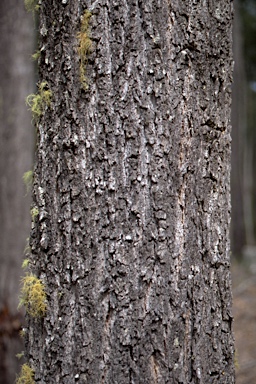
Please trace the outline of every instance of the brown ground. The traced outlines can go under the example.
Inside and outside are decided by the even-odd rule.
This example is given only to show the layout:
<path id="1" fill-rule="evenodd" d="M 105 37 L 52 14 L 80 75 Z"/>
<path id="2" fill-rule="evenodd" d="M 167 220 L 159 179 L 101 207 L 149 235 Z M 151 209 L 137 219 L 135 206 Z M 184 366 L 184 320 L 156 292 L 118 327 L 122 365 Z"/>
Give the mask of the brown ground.
<path id="1" fill-rule="evenodd" d="M 236 384 L 256 384 L 256 273 L 252 273 L 249 268 L 244 266 L 233 263 L 232 271 L 233 287 L 233 311 L 235 320 L 234 325 L 236 344 Z"/>

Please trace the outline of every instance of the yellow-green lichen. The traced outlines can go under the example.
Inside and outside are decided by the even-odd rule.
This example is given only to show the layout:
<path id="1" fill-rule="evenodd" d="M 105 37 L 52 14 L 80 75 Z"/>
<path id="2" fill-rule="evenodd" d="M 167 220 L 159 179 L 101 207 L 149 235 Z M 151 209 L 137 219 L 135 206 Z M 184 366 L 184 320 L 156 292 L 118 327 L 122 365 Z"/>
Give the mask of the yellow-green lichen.
<path id="1" fill-rule="evenodd" d="M 29 259 L 25 258 L 27 259 L 24 259 L 22 265 L 22 269 L 24 269 L 28 268 L 29 264 Z"/>
<path id="2" fill-rule="evenodd" d="M 19 359 L 19 360 L 23 358 L 24 356 L 24 351 L 21 352 L 17 354 L 16 355 L 17 359 Z"/>
<path id="3" fill-rule="evenodd" d="M 77 35 L 78 43 L 78 52 L 80 59 L 80 79 L 82 86 L 84 89 L 88 89 L 88 81 L 86 77 L 86 66 L 88 58 L 88 56 L 92 50 L 92 42 L 90 36 L 90 31 L 89 24 L 91 16 L 91 12 L 87 10 L 86 10 L 83 15 L 81 22 L 81 26 L 80 30 Z"/>
<path id="4" fill-rule="evenodd" d="M 33 171 L 31 170 L 28 171 L 23 174 L 23 181 L 26 187 L 27 191 L 27 193 L 28 193 L 32 186 L 33 180 Z"/>
<path id="5" fill-rule="evenodd" d="M 32 113 L 34 119 L 37 121 L 43 113 L 44 109 L 48 106 L 49 108 L 51 104 L 52 95 L 52 91 L 49 88 L 48 84 L 45 80 L 38 85 L 38 93 L 27 96 L 26 101 L 26 102 L 30 109 Z"/>
<path id="6" fill-rule="evenodd" d="M 19 334 L 21 338 L 24 338 L 26 333 L 25 329 L 23 328 L 24 329 L 20 330 Z"/>
<path id="7" fill-rule="evenodd" d="M 30 368 L 28 364 L 23 364 L 21 368 L 21 371 L 17 379 L 16 380 L 16 384 L 33 384 L 35 383 L 34 378 L 34 373 L 32 369 Z"/>
<path id="8" fill-rule="evenodd" d="M 39 209 L 37 207 L 33 207 L 30 212 L 31 214 L 32 221 L 34 222 L 36 217 L 39 215 Z"/>
<path id="9" fill-rule="evenodd" d="M 44 316 L 46 312 L 46 294 L 44 285 L 41 280 L 34 275 L 30 274 L 22 278 L 22 284 L 20 300 L 19 307 L 24 306 L 28 314 L 35 318 L 39 318 Z"/>
<path id="10" fill-rule="evenodd" d="M 24 0 L 25 7 L 28 12 L 34 12 L 39 10 L 38 0 Z"/>
<path id="11" fill-rule="evenodd" d="M 40 57 L 41 53 L 40 50 L 38 50 L 33 54 L 31 56 L 34 61 L 37 61 Z"/>

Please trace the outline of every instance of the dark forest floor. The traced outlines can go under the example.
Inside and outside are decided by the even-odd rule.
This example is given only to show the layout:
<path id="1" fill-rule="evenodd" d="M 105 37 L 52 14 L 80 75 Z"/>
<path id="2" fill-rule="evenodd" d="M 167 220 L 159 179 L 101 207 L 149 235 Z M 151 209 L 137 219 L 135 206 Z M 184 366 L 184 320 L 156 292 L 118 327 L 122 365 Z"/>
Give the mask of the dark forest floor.
<path id="1" fill-rule="evenodd" d="M 239 265 L 234 262 L 232 268 L 233 292 L 233 303 L 234 325 L 236 348 L 236 384 L 252 384 L 256 383 L 256 271 L 253 272 L 249 267 L 239 264 Z"/>

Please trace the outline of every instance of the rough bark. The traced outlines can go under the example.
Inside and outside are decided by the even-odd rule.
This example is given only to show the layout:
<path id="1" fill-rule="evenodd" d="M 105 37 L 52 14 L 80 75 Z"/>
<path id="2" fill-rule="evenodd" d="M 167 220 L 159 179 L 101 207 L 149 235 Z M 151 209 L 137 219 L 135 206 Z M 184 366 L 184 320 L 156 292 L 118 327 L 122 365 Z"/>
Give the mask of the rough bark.
<path id="1" fill-rule="evenodd" d="M 41 383 L 144 383 L 234 383 L 232 322 L 229 259 L 230 186 L 230 88 L 232 67 L 231 42 L 232 2 L 224 0 L 214 1 L 170 0 L 131 0 L 67 1 L 45 0 L 40 9 L 41 54 L 40 61 L 40 81 L 46 81 L 53 94 L 51 106 L 46 108 L 38 123 L 38 147 L 34 186 L 34 204 L 39 210 L 31 231 L 31 270 L 44 282 L 48 295 L 46 316 L 40 320 L 29 318 L 27 337 L 27 360 L 35 372 L 35 381 Z M 89 55 L 86 70 L 88 90 L 84 91 L 80 83 L 77 34 L 80 28 L 81 16 L 86 8 L 92 12 L 90 24 L 93 52 Z"/>
<path id="2" fill-rule="evenodd" d="M 30 114 L 25 105 L 25 97 L 33 90 L 33 64 L 29 57 L 33 51 L 33 22 L 31 17 L 27 15 L 23 3 L 19 0 L 13 0 L 9 1 L 1 0 L 0 5 L 0 127 L 0 257 L 0 382 L 6 384 L 13 384 L 20 365 L 16 355 L 24 349 L 23 343 L 19 335 L 22 317 L 17 311 L 23 253 L 30 230 L 29 200 L 22 179 L 23 173 L 32 168 L 33 141 L 34 137 Z"/>

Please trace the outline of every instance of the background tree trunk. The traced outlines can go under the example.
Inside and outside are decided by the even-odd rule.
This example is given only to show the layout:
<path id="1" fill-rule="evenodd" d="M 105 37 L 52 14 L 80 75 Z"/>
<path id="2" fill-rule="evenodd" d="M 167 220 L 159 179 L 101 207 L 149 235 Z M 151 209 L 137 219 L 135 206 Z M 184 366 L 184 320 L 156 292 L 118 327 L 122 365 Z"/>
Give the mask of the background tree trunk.
<path id="1" fill-rule="evenodd" d="M 244 152 L 246 141 L 246 127 L 247 123 L 246 112 L 246 101 L 247 87 L 244 62 L 243 43 L 241 28 L 239 8 L 239 3 L 235 2 L 236 8 L 233 31 L 234 41 L 233 48 L 235 64 L 234 69 L 234 80 L 232 92 L 232 157 L 231 180 L 232 213 L 231 228 L 231 234 L 232 254 L 237 258 L 241 260 L 246 241 L 252 239 L 253 229 L 253 222 L 251 219 L 252 213 L 250 189 L 244 187 L 251 181 L 248 178 L 250 166 L 250 147 L 246 146 L 246 153 Z M 245 221 L 247 224 L 245 227 Z"/>
<path id="2" fill-rule="evenodd" d="M 255 163 L 256 157 L 255 153 L 256 137 L 255 129 L 256 117 L 255 109 L 256 95 L 256 50 L 255 46 L 256 30 L 256 3 L 252 0 L 237 0 L 237 8 L 239 14 L 235 20 L 234 31 L 234 54 L 236 63 L 234 76 L 236 85 L 237 74 L 239 77 L 239 90 L 234 92 L 233 105 L 234 103 L 234 121 L 239 121 L 240 128 L 240 132 L 243 131 L 243 125 L 245 128 L 243 142 L 241 140 L 241 132 L 239 140 L 240 148 L 239 150 L 236 144 L 236 138 L 234 135 L 233 145 L 233 160 L 236 158 L 238 162 L 241 154 L 241 146 L 244 145 L 243 174 L 243 190 L 242 196 L 244 211 L 246 238 L 246 246 L 243 250 L 244 261 L 249 264 L 251 269 L 255 270 L 256 250 L 256 200 Z M 236 235 L 236 239 L 243 237 L 243 231 L 240 226 L 243 220 L 241 216 L 241 209 L 238 213 L 237 206 L 241 200 L 241 192 L 239 197 L 236 193 L 233 198 L 233 214 L 238 219 L 233 219 L 233 227 L 237 226 Z M 240 16 L 242 27 L 242 46 L 238 49 L 238 45 L 241 44 L 241 37 L 237 36 L 239 16 Z M 234 175 L 240 167 L 239 173 L 241 174 L 241 159 L 239 165 L 233 163 Z M 245 106 L 245 114 L 244 118 L 247 122 L 242 122 L 241 118 L 244 113 L 242 110 Z M 246 103 L 244 103 L 243 97 L 246 97 Z M 236 130 L 236 125 L 234 125 L 234 134 Z M 238 120 L 238 113 L 241 115 Z"/>
<path id="3" fill-rule="evenodd" d="M 48 299 L 46 316 L 39 320 L 30 317 L 26 339 L 28 362 L 35 372 L 35 381 L 49 383 L 197 383 L 234 383 L 232 322 L 229 261 L 230 187 L 230 150 L 231 38 L 232 4 L 224 0 L 214 1 L 154 0 L 142 1 L 112 0 L 59 2 L 43 1 L 40 10 L 41 53 L 40 62 L 40 81 L 46 81 L 53 95 L 51 106 L 46 106 L 38 122 L 38 148 L 34 186 L 34 205 L 39 214 L 35 218 L 31 234 L 31 269 L 45 284 Z M 93 51 L 88 57 L 86 71 L 88 90 L 84 92 L 80 79 L 77 35 L 81 27 L 81 16 L 87 7 L 93 13 L 90 22 Z"/>
<path id="4" fill-rule="evenodd" d="M 34 129 L 31 124 L 31 117 L 25 105 L 25 98 L 33 88 L 33 64 L 30 58 L 33 51 L 33 28 L 32 19 L 25 11 L 23 2 L 19 0 L 1 0 L 0 5 L 0 110 L 0 238 L 0 381 L 4 384 L 13 384 L 20 363 L 15 355 L 24 349 L 19 333 L 21 322 L 21 314 L 17 312 L 18 300 L 20 285 L 22 257 L 27 238 L 29 234 L 29 208 L 30 202 L 28 196 L 24 198 L 26 191 L 22 179 L 23 173 L 32 168 L 33 134 Z"/>

